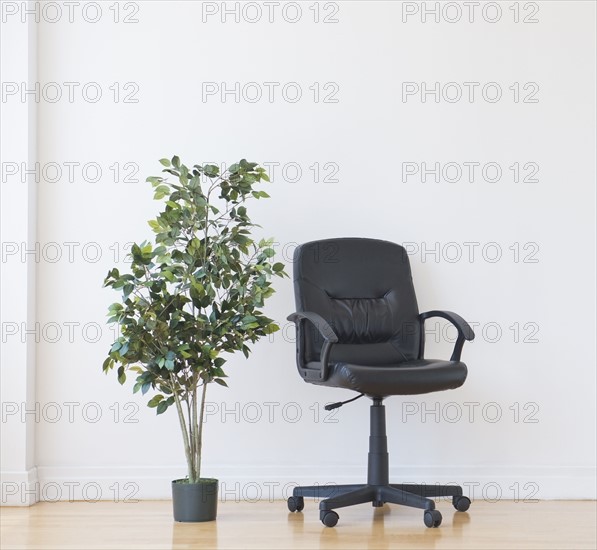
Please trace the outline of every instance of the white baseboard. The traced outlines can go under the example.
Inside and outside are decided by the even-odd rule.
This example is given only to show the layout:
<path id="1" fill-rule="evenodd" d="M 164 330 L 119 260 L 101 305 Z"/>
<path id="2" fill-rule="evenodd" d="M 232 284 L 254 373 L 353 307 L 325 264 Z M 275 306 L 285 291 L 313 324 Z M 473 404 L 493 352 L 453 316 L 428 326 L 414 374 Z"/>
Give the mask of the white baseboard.
<path id="1" fill-rule="evenodd" d="M 38 502 L 39 489 L 38 474 L 36 467 L 22 471 L 0 471 L 0 485 L 1 489 L 0 506 L 30 506 Z"/>
<path id="2" fill-rule="evenodd" d="M 27 473 L 2 473 L 2 505 L 30 505 L 37 501 L 87 501 L 108 500 L 125 503 L 138 500 L 171 499 L 170 481 L 185 476 L 184 467 L 40 467 Z M 472 498 L 490 501 L 503 500 L 516 500 L 522 502 L 546 499 L 596 499 L 596 471 L 589 467 L 553 467 L 443 466 L 439 467 L 411 466 L 390 469 L 391 483 L 450 483 L 462 485 L 465 493 Z M 263 465 L 213 466 L 205 465 L 205 476 L 217 477 L 220 481 L 220 501 L 254 501 L 286 498 L 296 485 L 363 483 L 366 476 L 366 467 L 362 466 L 301 465 L 295 466 Z M 5 496 L 4 479 L 9 483 L 10 494 Z M 15 493 L 16 486 L 22 489 L 20 493 Z"/>

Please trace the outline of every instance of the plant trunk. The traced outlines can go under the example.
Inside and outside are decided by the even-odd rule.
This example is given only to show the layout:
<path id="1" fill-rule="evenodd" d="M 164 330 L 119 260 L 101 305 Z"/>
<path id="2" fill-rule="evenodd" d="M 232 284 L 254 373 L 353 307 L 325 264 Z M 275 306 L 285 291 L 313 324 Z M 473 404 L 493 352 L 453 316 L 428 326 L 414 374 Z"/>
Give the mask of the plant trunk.
<path id="1" fill-rule="evenodd" d="M 195 483 L 195 471 L 189 438 L 189 434 L 187 431 L 187 427 L 185 418 L 181 403 L 173 382 L 173 386 L 172 388 L 175 401 L 179 418 L 180 425 L 183 436 L 183 440 L 188 470 L 189 483 Z"/>
<path id="2" fill-rule="evenodd" d="M 188 422 L 188 434 L 190 449 L 189 454 L 191 461 L 193 476 L 189 475 L 189 479 L 193 478 L 194 479 L 196 475 L 196 469 L 194 461 L 195 451 L 195 444 L 193 434 L 192 410 L 191 408 L 192 404 L 188 398 L 188 390 L 186 393 L 187 399 L 185 399 L 186 411 Z"/>
<path id="3" fill-rule="evenodd" d="M 190 434 L 193 452 L 192 457 L 193 464 L 196 476 L 196 481 L 198 481 L 200 477 L 200 469 L 197 460 L 198 453 L 197 428 L 197 398 L 198 396 L 197 385 L 195 381 L 192 397 L 190 422 L 191 430 L 191 434 Z"/>
<path id="4" fill-rule="evenodd" d="M 195 400 L 194 414 L 195 426 L 194 424 L 195 432 L 195 444 L 196 458 L 195 463 L 197 476 L 197 480 L 200 480 L 201 463 L 202 441 L 203 423 L 205 403 L 205 399 L 207 387 L 207 384 L 204 380 L 202 388 L 198 422 L 197 421 L 197 404 Z"/>

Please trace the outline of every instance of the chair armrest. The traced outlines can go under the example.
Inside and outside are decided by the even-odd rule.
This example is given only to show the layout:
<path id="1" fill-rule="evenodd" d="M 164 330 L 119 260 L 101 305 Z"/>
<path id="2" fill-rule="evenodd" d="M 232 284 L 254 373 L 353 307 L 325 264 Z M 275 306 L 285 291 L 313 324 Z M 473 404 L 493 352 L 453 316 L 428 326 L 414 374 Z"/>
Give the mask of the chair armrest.
<path id="1" fill-rule="evenodd" d="M 325 340 L 334 343 L 338 343 L 338 337 L 325 319 L 315 312 L 295 312 L 288 316 L 286 320 L 296 323 L 303 319 L 309 320 L 318 330 Z"/>
<path id="2" fill-rule="evenodd" d="M 425 343 L 424 332 L 424 323 L 427 318 L 438 317 L 443 318 L 451 322 L 456 328 L 458 332 L 458 336 L 450 361 L 460 361 L 462 349 L 465 341 L 470 341 L 474 339 L 475 335 L 473 330 L 470 326 L 462 317 L 455 313 L 448 311 L 434 310 L 422 313 L 418 317 L 421 325 L 421 340 L 419 354 L 419 358 L 424 358 L 424 352 Z"/>
<path id="3" fill-rule="evenodd" d="M 307 320 L 315 326 L 324 339 L 324 342 L 321 351 L 320 359 L 321 367 L 320 378 L 325 381 L 328 376 L 328 363 L 332 345 L 338 342 L 338 337 L 325 319 L 315 312 L 295 312 L 288 316 L 287 320 L 294 322 L 300 332 L 300 326 L 303 320 Z M 300 344 L 297 341 L 297 346 Z"/>

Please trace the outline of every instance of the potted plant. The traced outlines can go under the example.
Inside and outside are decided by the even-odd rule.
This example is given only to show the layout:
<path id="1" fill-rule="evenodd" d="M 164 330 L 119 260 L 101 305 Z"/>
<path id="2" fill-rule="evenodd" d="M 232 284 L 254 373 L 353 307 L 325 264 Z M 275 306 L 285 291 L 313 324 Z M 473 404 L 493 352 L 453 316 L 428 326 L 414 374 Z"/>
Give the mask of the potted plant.
<path id="1" fill-rule="evenodd" d="M 250 221 L 245 204 L 250 200 L 270 197 L 265 191 L 253 189 L 258 183 L 269 180 L 264 169 L 243 159 L 220 174 L 219 166 L 209 164 L 187 167 L 176 155 L 170 160 L 162 158 L 163 171 L 176 178 L 171 182 L 163 177 L 147 177 L 153 187 L 155 200 L 165 200 L 164 209 L 148 223 L 155 233 L 154 243 L 145 241 L 130 248 L 130 273 L 122 273 L 116 268 L 110 269 L 103 286 L 119 290 L 123 298 L 109 307 L 109 323 L 119 324 L 120 336 L 113 344 L 102 367 L 105 373 L 117 366 L 118 382 L 124 384 L 128 370 L 136 374 L 133 392 L 155 392 L 148 403 L 159 415 L 174 405 L 180 423 L 188 472 L 187 478 L 172 481 L 174 516 L 176 521 L 206 521 L 216 519 L 218 480 L 202 477 L 201 462 L 203 439 L 203 418 L 207 386 L 212 382 L 226 387 L 224 367 L 227 353 L 241 352 L 248 358 L 251 344 L 280 327 L 261 312 L 264 301 L 275 292 L 271 285 L 271 276 L 286 276 L 283 263 L 273 263 L 273 240 L 254 241 L 251 232 L 257 226 Z"/>

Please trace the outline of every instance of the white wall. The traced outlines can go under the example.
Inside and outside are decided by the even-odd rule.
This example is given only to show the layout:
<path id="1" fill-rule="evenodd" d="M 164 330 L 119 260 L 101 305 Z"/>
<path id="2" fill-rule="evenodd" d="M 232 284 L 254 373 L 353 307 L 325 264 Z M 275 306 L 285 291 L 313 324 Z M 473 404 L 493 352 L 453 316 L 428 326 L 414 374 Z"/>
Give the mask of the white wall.
<path id="1" fill-rule="evenodd" d="M 21 102 L 10 105 L 4 101 L 4 91 L 14 90 L 19 82 L 31 89 L 36 81 L 36 45 L 37 35 L 35 22 L 2 21 L 2 32 L 0 36 L 0 70 L 3 95 L 0 104 L 0 116 L 2 123 L 0 133 L 0 163 L 2 174 L 0 186 L 0 240 L 2 244 L 2 256 L 0 264 L 0 325 L 1 329 L 0 360 L 0 397 L 2 413 L 0 436 L 0 476 L 2 504 L 30 504 L 36 501 L 35 420 L 33 416 L 25 416 L 22 421 L 6 421 L 12 417 L 17 417 L 22 405 L 35 402 L 35 362 L 36 346 L 35 339 L 20 341 L 21 328 L 35 325 L 36 264 L 34 254 L 24 254 L 24 261 L 14 262 L 4 261 L 13 253 L 35 249 L 36 235 L 36 182 L 30 174 L 24 174 L 23 180 L 4 175 L 15 171 L 14 166 L 34 164 L 36 157 L 36 124 L 37 102 Z"/>
<path id="2" fill-rule="evenodd" d="M 100 287 L 105 274 L 123 254 L 125 242 L 151 236 L 145 221 L 159 209 L 144 178 L 159 171 L 157 159 L 177 153 L 187 162 L 251 160 L 278 163 L 268 201 L 253 204 L 252 213 L 267 235 L 275 236 L 290 271 L 293 244 L 331 236 L 366 236 L 408 243 L 420 309 L 452 309 L 478 325 L 476 341 L 464 348 L 470 375 L 465 385 L 457 391 L 387 400 L 393 479 L 466 483 L 475 497 L 595 498 L 595 102 L 595 5 L 588 2 L 539 2 L 535 16 L 519 4 L 520 18 L 538 18 L 538 23 L 515 23 L 512 2 L 501 3 L 501 20 L 489 23 L 479 7 L 472 23 L 450 10 L 422 23 L 421 3 L 339 1 L 337 15 L 320 5 L 320 19 L 327 15 L 340 22 L 314 23 L 313 2 L 302 2 L 302 20 L 292 24 L 293 6 L 254 23 L 210 13 L 222 3 L 140 2 L 138 13 L 121 9 L 139 23 L 114 23 L 115 13 L 102 3 L 102 19 L 90 24 L 79 11 L 52 24 L 42 16 L 38 27 L 39 83 L 59 82 L 65 98 L 53 104 L 51 86 L 39 100 L 38 161 L 52 179 L 52 162 L 62 166 L 62 179 L 53 183 L 42 176 L 38 186 L 37 320 L 41 326 L 37 351 L 36 401 L 40 404 L 34 448 L 42 499 L 77 498 L 113 497 L 168 498 L 169 480 L 185 473 L 182 447 L 174 412 L 157 418 L 138 396 L 101 373 L 101 364 L 114 336 L 103 324 L 107 307 L 118 296 Z M 344 408 L 326 423 L 322 404 L 351 396 L 346 392 L 303 384 L 295 369 L 291 330 L 256 345 L 250 361 L 235 357 L 229 361 L 230 389 L 210 388 L 204 474 L 222 479 L 227 498 L 281 495 L 286 482 L 362 481 L 366 473 L 368 403 L 362 400 Z M 403 180 L 402 171 L 420 163 L 498 163 L 502 179 L 488 183 L 477 168 L 474 181 Z M 202 98 L 202 88 L 212 81 L 233 90 L 235 82 L 280 83 L 270 104 L 264 84 L 260 102 L 216 95 Z M 450 97 L 468 82 L 479 82 L 473 102 L 401 96 L 407 83 L 458 83 L 442 89 Z M 277 293 L 266 309 L 282 323 L 294 306 L 290 280 L 276 281 Z M 90 82 L 101 86 L 102 98 L 96 104 L 82 99 L 82 88 Z M 280 92 L 289 81 L 301 85 L 303 98 L 292 104 Z M 504 96 L 494 104 L 482 98 L 481 87 L 496 82 Z M 450 355 L 450 344 L 429 337 L 429 355 Z M 521 163 L 521 179 L 537 166 L 536 182 L 514 182 L 513 163 Z M 313 163 L 321 165 L 320 180 L 337 167 L 336 181 L 315 181 Z M 136 182 L 124 182 L 126 162 L 137 165 Z M 104 174 L 96 183 L 91 165 L 86 177 L 80 167 L 97 162 Z M 300 165 L 303 177 L 294 183 L 291 162 Z M 76 82 L 73 102 L 68 102 L 66 82 Z M 66 163 L 80 163 L 70 183 Z M 21 270 L 20 259 L 10 258 L 5 265 Z M 519 83 L 521 98 L 514 102 L 513 83 Z M 5 419 L 6 427 L 21 420 L 15 415 Z M 438 247 L 440 257 L 421 252 Z M 122 102 L 127 91 L 137 103 Z M 337 103 L 322 102 L 330 92 Z M 291 423 L 298 406 L 303 416 Z M 314 83 L 322 95 L 314 102 Z"/>

